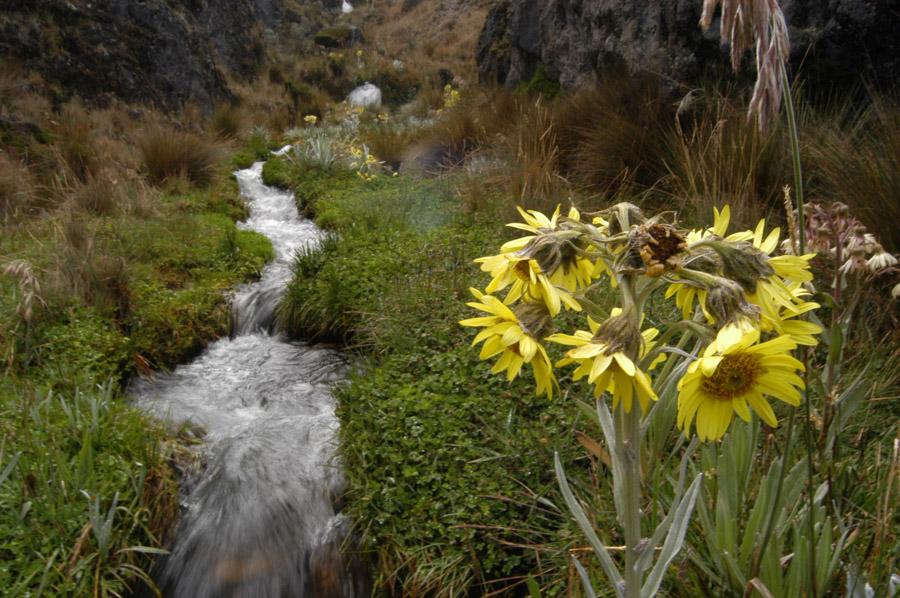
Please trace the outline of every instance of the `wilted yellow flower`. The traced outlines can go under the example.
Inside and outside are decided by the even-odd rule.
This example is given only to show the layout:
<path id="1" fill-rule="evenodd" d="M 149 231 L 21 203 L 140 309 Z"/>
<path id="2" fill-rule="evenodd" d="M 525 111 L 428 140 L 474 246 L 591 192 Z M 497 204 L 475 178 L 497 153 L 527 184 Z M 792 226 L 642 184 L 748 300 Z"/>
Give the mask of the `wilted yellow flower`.
<path id="1" fill-rule="evenodd" d="M 514 311 L 494 296 L 481 293 L 476 289 L 469 289 L 478 301 L 466 304 L 489 315 L 462 320 L 458 323 L 464 326 L 485 328 L 473 340 L 472 345 L 483 343 L 479 358 L 485 360 L 500 356 L 492 368 L 492 373 L 506 372 L 507 379 L 511 381 L 518 376 L 524 364 L 532 365 L 537 395 L 547 394 L 551 399 L 556 382 L 549 357 L 541 342 L 552 326 L 552 320 L 544 305 L 536 302 L 524 303 Z"/>
<path id="2" fill-rule="evenodd" d="M 703 356 L 692 363 L 678 385 L 679 390 L 677 424 L 688 434 L 696 417 L 696 432 L 701 440 L 718 440 L 726 433 L 735 413 L 745 421 L 750 421 L 750 408 L 765 422 L 774 428 L 778 422 L 765 394 L 794 406 L 799 405 L 804 384 L 796 372 L 804 369 L 801 362 L 788 354 L 798 345 L 790 336 L 783 335 L 762 343 L 758 343 L 760 334 L 758 329 L 742 330 L 735 326 L 727 326 L 720 331 L 716 339 L 705 350 Z"/>

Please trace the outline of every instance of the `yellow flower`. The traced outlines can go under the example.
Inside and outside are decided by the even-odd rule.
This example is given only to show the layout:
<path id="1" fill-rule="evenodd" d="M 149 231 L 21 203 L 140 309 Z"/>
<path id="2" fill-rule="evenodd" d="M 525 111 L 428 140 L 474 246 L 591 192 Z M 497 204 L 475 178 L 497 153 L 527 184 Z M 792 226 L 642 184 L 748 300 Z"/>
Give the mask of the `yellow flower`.
<path id="1" fill-rule="evenodd" d="M 720 212 L 716 207 L 713 207 L 714 217 L 714 222 L 713 226 L 703 230 L 692 230 L 685 236 L 686 242 L 690 245 L 696 243 L 706 238 L 714 236 L 733 242 L 750 240 L 753 236 L 752 231 L 745 231 L 734 233 L 726 236 L 727 229 L 730 223 L 730 206 L 726 203 Z"/>
<path id="2" fill-rule="evenodd" d="M 789 289 L 795 301 L 793 310 L 782 309 L 772 312 L 762 311 L 760 319 L 760 329 L 765 332 L 773 331 L 779 334 L 789 335 L 799 345 L 814 346 L 818 344 L 817 336 L 823 331 L 822 327 L 813 322 L 796 319 L 801 315 L 819 308 L 820 304 L 804 300 L 811 293 L 798 283 L 789 283 Z"/>
<path id="3" fill-rule="evenodd" d="M 706 350 L 702 357 L 691 363 L 678 385 L 679 390 L 677 424 L 688 434 L 696 417 L 696 431 L 701 440 L 718 440 L 726 433 L 735 413 L 743 420 L 750 421 L 750 408 L 768 425 L 775 427 L 778 422 L 765 394 L 794 406 L 799 405 L 804 384 L 796 372 L 803 369 L 803 364 L 788 354 L 797 344 L 790 336 L 783 335 L 759 344 L 759 329 L 740 329 L 736 326 L 725 326 Z"/>
<path id="4" fill-rule="evenodd" d="M 509 223 L 508 226 L 522 230 L 530 234 L 507 242 L 501 248 L 501 254 L 476 259 L 483 271 L 489 272 L 493 276 L 487 292 L 498 291 L 512 285 L 506 300 L 508 304 L 524 294 L 538 300 L 545 300 L 553 315 L 558 313 L 562 304 L 577 311 L 581 309 L 571 293 L 590 285 L 591 281 L 604 273 L 606 269 L 603 260 L 594 262 L 582 254 L 584 242 L 579 239 L 579 233 L 568 226 L 567 222 L 580 223 L 580 215 L 576 208 L 571 208 L 565 221 L 560 219 L 560 207 L 549 217 L 538 211 L 518 209 L 524 222 Z"/>
<path id="5" fill-rule="evenodd" d="M 553 284 L 550 277 L 545 274 L 536 260 L 517 256 L 513 254 L 502 253 L 497 255 L 479 258 L 474 261 L 481 264 L 481 270 L 490 273 L 493 277 L 486 289 L 489 294 L 511 287 L 505 299 L 506 304 L 512 303 L 523 297 L 544 302 L 552 315 L 557 315 L 563 305 L 578 312 L 582 308 L 569 292 Z"/>
<path id="6" fill-rule="evenodd" d="M 541 342 L 546 331 L 553 325 L 546 308 L 540 303 L 524 303 L 515 312 L 494 296 L 481 293 L 476 289 L 469 289 L 478 301 L 466 304 L 489 315 L 462 320 L 458 323 L 464 326 L 485 328 L 473 339 L 472 346 L 483 342 L 479 358 L 485 360 L 500 356 L 492 368 L 492 373 L 506 372 L 507 380 L 511 381 L 518 376 L 524 364 L 531 364 L 538 396 L 546 393 L 551 399 L 556 382 L 549 357 Z"/>
<path id="7" fill-rule="evenodd" d="M 303 119 L 307 124 L 311 125 L 315 125 L 317 121 L 317 117 L 315 115 L 309 114 L 311 115 L 306 115 Z"/>
<path id="8" fill-rule="evenodd" d="M 697 299 L 702 309 L 705 304 L 707 293 L 706 289 L 691 284 L 681 283 L 672 283 L 666 290 L 665 297 L 670 298 L 674 295 L 676 305 L 682 312 L 683 319 L 690 320 L 693 318 L 694 310 L 694 303 Z"/>
<path id="9" fill-rule="evenodd" d="M 566 353 L 566 358 L 558 362 L 555 366 L 560 367 L 573 363 L 579 363 L 572 376 L 575 381 L 587 376 L 588 382 L 593 384 L 595 397 L 600 397 L 605 390 L 612 394 L 612 408 L 617 409 L 620 399 L 626 412 L 631 411 L 635 395 L 644 414 L 648 411 L 651 400 L 658 400 L 648 375 L 625 354 L 620 343 L 605 339 L 602 326 L 588 316 L 589 331 L 577 330 L 574 335 L 562 334 L 555 334 L 548 337 L 548 341 L 574 347 Z M 642 359 L 653 347 L 653 340 L 658 334 L 658 329 L 650 328 L 641 333 L 641 346 L 640 355 Z M 665 357 L 660 355 L 648 366 L 648 370 L 655 368 Z M 613 309 L 610 321 L 620 316 L 621 310 Z"/>

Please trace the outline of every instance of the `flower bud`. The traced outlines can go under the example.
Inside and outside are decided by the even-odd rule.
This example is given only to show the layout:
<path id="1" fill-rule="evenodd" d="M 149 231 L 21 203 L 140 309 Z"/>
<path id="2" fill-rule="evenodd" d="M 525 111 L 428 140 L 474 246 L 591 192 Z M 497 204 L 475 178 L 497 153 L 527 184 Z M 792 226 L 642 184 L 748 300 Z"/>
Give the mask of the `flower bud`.
<path id="1" fill-rule="evenodd" d="M 594 337 L 594 341 L 605 344 L 607 348 L 605 353 L 609 355 L 618 352 L 622 352 L 631 358 L 640 354 L 643 338 L 638 327 L 632 319 L 624 315 L 617 315 L 609 318 L 600 325 Z"/>
<path id="2" fill-rule="evenodd" d="M 536 340 L 542 340 L 547 336 L 553 332 L 554 326 L 552 317 L 544 302 L 539 302 L 530 301 L 521 303 L 513 309 L 515 315 L 522 330 Z"/>
<path id="3" fill-rule="evenodd" d="M 623 232 L 627 232 L 632 226 L 641 224 L 646 220 L 640 208 L 633 204 L 626 202 L 621 202 L 611 207 L 603 212 L 604 215 L 608 215 L 608 235 L 613 236 Z"/>
<path id="4" fill-rule="evenodd" d="M 766 278 L 773 275 L 774 271 L 768 263 L 768 258 L 765 254 L 750 244 L 745 242 L 738 243 L 716 242 L 711 242 L 707 244 L 714 249 L 722 259 L 722 271 L 725 276 L 739 283 L 747 293 L 752 293 L 756 291 L 757 281 L 761 278 Z"/>
<path id="5" fill-rule="evenodd" d="M 706 312 L 711 316 L 716 324 L 721 327 L 733 322 L 744 319 L 758 320 L 760 311 L 758 307 L 746 301 L 742 288 L 738 283 L 725 279 L 720 278 L 719 283 L 708 289 L 705 305 Z"/>
<path id="6" fill-rule="evenodd" d="M 579 233 L 569 230 L 558 230 L 551 232 L 542 232 L 535 236 L 517 255 L 536 260 L 542 272 L 550 275 L 561 267 L 568 269 L 575 264 L 579 248 L 583 248 L 586 244 Z"/>

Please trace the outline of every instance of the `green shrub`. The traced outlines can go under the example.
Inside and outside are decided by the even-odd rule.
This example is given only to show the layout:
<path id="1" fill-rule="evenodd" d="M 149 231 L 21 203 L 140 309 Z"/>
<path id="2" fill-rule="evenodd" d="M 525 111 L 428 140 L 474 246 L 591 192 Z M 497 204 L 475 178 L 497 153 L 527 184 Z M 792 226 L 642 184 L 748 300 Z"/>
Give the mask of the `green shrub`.
<path id="1" fill-rule="evenodd" d="M 542 63 L 538 63 L 534 73 L 529 81 L 525 82 L 520 85 L 520 90 L 528 94 L 538 94 L 552 99 L 558 95 L 561 91 L 561 86 L 559 82 L 549 77 L 546 71 L 546 66 Z"/>

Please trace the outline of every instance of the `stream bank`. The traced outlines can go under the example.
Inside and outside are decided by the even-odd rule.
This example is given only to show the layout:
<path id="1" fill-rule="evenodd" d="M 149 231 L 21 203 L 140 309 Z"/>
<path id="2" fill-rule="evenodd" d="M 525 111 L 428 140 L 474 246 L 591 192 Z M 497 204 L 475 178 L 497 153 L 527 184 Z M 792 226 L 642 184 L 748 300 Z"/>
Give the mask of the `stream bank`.
<path id="1" fill-rule="evenodd" d="M 290 183 L 320 226 L 332 233 L 318 251 L 304 254 L 293 263 L 293 275 L 278 311 L 284 326 L 296 336 L 343 339 L 359 366 L 336 391 L 341 460 L 348 483 L 345 512 L 362 536 L 362 546 L 375 566 L 375 586 L 386 595 L 446 596 L 478 595 L 505 590 L 519 592 L 530 574 L 545 569 L 554 574 L 541 582 L 550 594 L 569 564 L 564 547 L 576 536 L 567 517 L 552 505 L 561 503 L 552 470 L 546 467 L 557 449 L 567 465 L 582 454 L 572 440 L 571 422 L 577 419 L 573 402 L 534 396 L 530 380 L 517 380 L 511 385 L 493 374 L 468 348 L 471 339 L 456 322 L 467 315 L 468 288 L 482 283 L 472 258 L 486 253 L 503 233 L 503 221 L 464 210 L 455 192 L 456 175 L 426 179 L 407 176 L 349 181 L 339 172 L 329 176 L 301 162 L 280 159 L 267 165 L 267 170 Z"/>

